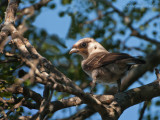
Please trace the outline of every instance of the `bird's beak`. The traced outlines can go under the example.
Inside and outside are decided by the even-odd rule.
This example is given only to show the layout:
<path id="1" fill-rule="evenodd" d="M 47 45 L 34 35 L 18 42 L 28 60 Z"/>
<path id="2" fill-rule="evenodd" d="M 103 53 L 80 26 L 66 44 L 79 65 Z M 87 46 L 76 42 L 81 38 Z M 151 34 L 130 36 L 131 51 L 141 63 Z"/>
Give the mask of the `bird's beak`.
<path id="1" fill-rule="evenodd" d="M 70 54 L 79 52 L 79 49 L 75 48 L 72 48 L 69 53 Z"/>

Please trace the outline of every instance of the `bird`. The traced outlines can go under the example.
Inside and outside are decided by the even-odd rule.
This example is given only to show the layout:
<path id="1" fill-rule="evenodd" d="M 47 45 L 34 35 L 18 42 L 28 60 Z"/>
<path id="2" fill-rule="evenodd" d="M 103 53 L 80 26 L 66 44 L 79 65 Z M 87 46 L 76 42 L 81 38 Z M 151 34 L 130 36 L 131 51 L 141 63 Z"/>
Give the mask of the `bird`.
<path id="1" fill-rule="evenodd" d="M 91 91 L 92 94 L 93 92 L 93 90 L 96 84 L 97 83 L 108 84 L 117 83 L 118 88 L 118 92 L 120 92 L 121 82 L 122 77 L 135 65 L 140 64 L 145 64 L 145 61 L 135 57 L 130 56 L 129 54 L 123 53 L 112 53 L 108 51 L 98 42 L 92 38 L 85 38 L 78 40 L 73 46 L 69 52 L 69 54 L 76 53 L 82 56 L 83 58 L 83 60 L 81 62 L 81 66 L 84 72 L 92 78 Z"/>

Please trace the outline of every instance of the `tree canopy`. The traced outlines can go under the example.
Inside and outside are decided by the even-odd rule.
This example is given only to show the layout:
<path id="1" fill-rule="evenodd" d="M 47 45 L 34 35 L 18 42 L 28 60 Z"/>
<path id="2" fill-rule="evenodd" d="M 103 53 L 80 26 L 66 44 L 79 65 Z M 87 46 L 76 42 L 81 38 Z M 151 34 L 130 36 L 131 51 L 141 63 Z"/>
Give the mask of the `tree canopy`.
<path id="1" fill-rule="evenodd" d="M 156 120 L 160 119 L 157 108 L 160 104 L 160 89 L 159 85 L 160 79 L 159 69 L 160 59 L 160 0 L 140 0 L 142 1 L 134 0 L 132 1 L 128 0 L 124 1 L 120 0 L 61 0 L 57 1 L 45 0 L 1 0 L 0 3 L 0 84 L 0 118 L 5 120 L 10 119 L 25 119 L 23 120 L 34 119 L 38 120 L 47 119 L 61 119 L 68 120 L 72 119 L 81 120 L 89 118 L 97 112 L 103 120 L 113 120 L 117 119 L 122 115 L 123 111 L 136 104 L 144 103 L 140 106 L 139 114 L 139 120 L 145 119 L 150 120 Z M 76 55 L 69 55 L 69 50 L 71 47 L 77 40 L 86 37 L 90 37 L 95 39 L 103 45 L 108 51 L 120 53 L 120 52 L 127 53 L 133 56 L 138 56 L 145 60 L 147 64 L 133 68 L 123 79 L 121 88 L 123 92 L 117 93 L 117 88 L 104 85 L 97 85 L 94 91 L 94 94 L 89 94 L 91 78 L 85 74 L 81 67 L 81 57 Z M 67 34 L 64 38 L 63 31 L 58 35 L 49 33 L 47 29 L 42 29 L 33 23 L 39 18 L 37 17 L 45 12 L 43 8 L 47 9 L 58 15 L 60 19 L 65 19 L 66 16 L 69 17 L 68 28 L 63 28 Z M 135 86 L 130 89 L 130 87 L 136 82 L 140 87 Z M 73 112 L 69 113 L 65 113 L 71 107 Z M 51 26 L 55 29 L 58 29 L 57 26 Z M 47 24 L 44 17 L 43 22 Z M 155 111 L 150 109 L 155 107 Z M 54 19 L 55 16 L 49 16 Z M 151 99 L 157 97 L 154 101 Z M 33 113 L 28 110 L 34 110 Z M 145 110 L 149 111 L 144 114 Z M 58 8 L 58 12 L 54 11 Z M 59 114 L 55 112 L 60 111 Z"/>

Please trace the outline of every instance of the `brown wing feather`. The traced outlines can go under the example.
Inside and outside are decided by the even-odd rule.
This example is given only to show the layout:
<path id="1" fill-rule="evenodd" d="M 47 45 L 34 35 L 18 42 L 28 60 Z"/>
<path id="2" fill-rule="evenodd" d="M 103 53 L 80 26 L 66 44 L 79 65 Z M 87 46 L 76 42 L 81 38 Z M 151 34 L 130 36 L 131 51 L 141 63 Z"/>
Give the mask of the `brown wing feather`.
<path id="1" fill-rule="evenodd" d="M 113 63 L 123 63 L 128 64 L 134 62 L 132 63 L 139 64 L 143 64 L 144 61 L 142 60 L 137 59 L 127 54 L 123 53 L 109 53 L 99 52 L 101 53 L 96 53 L 92 55 L 88 58 L 84 64 L 84 66 L 83 66 L 85 69 L 92 70 L 99 67 L 107 65 Z"/>

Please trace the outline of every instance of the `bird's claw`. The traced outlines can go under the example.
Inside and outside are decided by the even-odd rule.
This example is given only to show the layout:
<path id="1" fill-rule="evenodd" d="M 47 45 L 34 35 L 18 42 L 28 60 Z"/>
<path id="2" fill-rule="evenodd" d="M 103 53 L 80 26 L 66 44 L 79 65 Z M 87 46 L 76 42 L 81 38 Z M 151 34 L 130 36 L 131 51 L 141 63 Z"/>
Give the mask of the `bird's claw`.
<path id="1" fill-rule="evenodd" d="M 95 82 L 90 82 L 91 89 L 90 94 L 93 94 L 93 91 L 95 86 Z"/>

